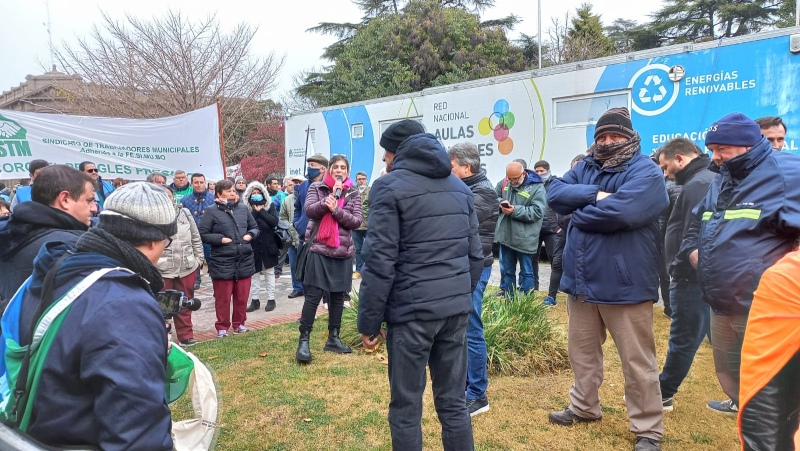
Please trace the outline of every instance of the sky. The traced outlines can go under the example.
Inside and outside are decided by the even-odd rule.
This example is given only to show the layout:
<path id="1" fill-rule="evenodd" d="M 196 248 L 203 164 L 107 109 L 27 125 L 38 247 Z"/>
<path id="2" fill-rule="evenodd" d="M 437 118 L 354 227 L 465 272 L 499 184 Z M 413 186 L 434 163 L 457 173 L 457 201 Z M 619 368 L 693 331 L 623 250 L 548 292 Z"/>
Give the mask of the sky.
<path id="1" fill-rule="evenodd" d="M 101 12 L 105 12 L 115 19 L 122 21 L 127 13 L 142 18 L 161 16 L 171 9 L 180 12 L 192 19 L 200 20 L 215 14 L 224 29 L 229 30 L 241 22 L 259 28 L 250 47 L 254 56 L 265 55 L 274 52 L 276 56 L 285 56 L 284 66 L 279 75 L 278 85 L 271 97 L 276 100 L 292 87 L 292 76 L 304 70 L 330 63 L 320 58 L 324 48 L 334 42 L 335 38 L 305 31 L 321 22 L 358 22 L 362 14 L 350 0 L 297 0 L 286 3 L 282 1 L 228 0 L 222 2 L 206 0 L 25 0 L 0 0 L 4 22 L 0 30 L 0 42 L 5 43 L 3 50 L 3 63 L 0 69 L 0 91 L 5 91 L 17 86 L 30 74 L 40 74 L 52 67 L 47 29 L 49 3 L 50 27 L 54 48 L 89 35 L 93 26 L 102 22 Z M 642 0 L 635 2 L 624 2 L 617 0 L 593 0 L 593 11 L 600 15 L 604 25 L 609 25 L 616 17 L 646 22 L 649 15 L 661 7 L 661 0 Z M 537 33 L 537 2 L 530 0 L 495 0 L 495 6 L 481 14 L 484 20 L 504 17 L 512 13 L 523 20 L 509 35 L 513 40 L 521 32 L 532 36 Z M 544 40 L 555 16 L 563 20 L 568 11 L 571 15 L 585 0 L 542 0 L 542 27 Z"/>

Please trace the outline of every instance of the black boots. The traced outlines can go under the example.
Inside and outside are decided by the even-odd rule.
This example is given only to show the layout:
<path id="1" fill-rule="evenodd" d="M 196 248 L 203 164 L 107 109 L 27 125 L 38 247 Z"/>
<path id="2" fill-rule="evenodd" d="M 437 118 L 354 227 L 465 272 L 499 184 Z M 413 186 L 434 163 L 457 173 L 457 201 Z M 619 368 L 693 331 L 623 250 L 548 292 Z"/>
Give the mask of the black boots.
<path id="1" fill-rule="evenodd" d="M 257 299 L 251 299 L 251 304 L 247 307 L 246 312 L 252 312 L 258 310 L 260 307 L 260 301 Z"/>
<path id="2" fill-rule="evenodd" d="M 271 300 L 268 300 L 265 307 L 265 311 L 268 312 L 272 311 L 275 309 L 276 305 L 276 303 L 274 299 L 269 299 Z"/>
<path id="3" fill-rule="evenodd" d="M 339 337 L 339 328 L 334 328 L 329 330 L 329 336 L 324 348 L 324 350 L 341 354 L 349 353 L 353 352 L 351 348 L 343 343 L 342 342 Z"/>
<path id="4" fill-rule="evenodd" d="M 312 357 L 309 346 L 310 335 L 310 331 L 301 331 L 299 341 L 298 347 L 296 353 L 296 360 L 300 363 L 309 363 L 312 361 Z"/>

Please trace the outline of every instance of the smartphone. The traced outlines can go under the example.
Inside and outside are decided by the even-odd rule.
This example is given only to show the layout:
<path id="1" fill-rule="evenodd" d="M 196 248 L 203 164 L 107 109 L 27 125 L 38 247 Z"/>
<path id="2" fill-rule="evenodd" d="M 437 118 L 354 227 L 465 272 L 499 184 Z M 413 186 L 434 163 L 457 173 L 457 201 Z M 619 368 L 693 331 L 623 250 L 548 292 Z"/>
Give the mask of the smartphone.
<path id="1" fill-rule="evenodd" d="M 500 202 L 500 204 L 501 206 L 506 208 L 511 207 L 511 204 L 506 200 L 504 200 Z"/>

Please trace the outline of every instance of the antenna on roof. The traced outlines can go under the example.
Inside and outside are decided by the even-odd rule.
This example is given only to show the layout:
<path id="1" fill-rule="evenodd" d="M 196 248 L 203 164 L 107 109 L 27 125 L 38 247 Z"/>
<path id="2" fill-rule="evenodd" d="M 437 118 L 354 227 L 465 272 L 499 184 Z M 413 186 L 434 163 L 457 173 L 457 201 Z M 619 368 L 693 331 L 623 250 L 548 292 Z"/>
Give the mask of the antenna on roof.
<path id="1" fill-rule="evenodd" d="M 54 50 L 52 39 L 51 25 L 50 12 L 49 0 L 45 0 L 47 16 L 46 28 L 48 36 L 48 44 L 50 53 L 52 70 L 54 73 L 56 69 L 55 61 Z"/>

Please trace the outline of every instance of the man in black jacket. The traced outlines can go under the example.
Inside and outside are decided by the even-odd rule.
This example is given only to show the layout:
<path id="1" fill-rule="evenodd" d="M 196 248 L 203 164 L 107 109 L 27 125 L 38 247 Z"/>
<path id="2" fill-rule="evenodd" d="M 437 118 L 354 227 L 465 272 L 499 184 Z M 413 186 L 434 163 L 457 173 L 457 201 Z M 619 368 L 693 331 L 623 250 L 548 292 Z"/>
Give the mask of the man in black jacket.
<path id="1" fill-rule="evenodd" d="M 0 223 L 0 275 L 0 307 L 5 307 L 5 304 L 32 273 L 34 266 L 34 259 L 44 243 L 51 241 L 59 241 L 74 246 L 81 234 L 88 229 L 92 216 L 97 213 L 93 180 L 79 171 L 66 165 L 54 165 L 41 169 L 32 188 L 31 201 L 18 204 L 9 220 Z"/>
<path id="2" fill-rule="evenodd" d="M 696 270 L 687 261 L 676 259 L 683 237 L 693 218 L 692 209 L 702 200 L 715 176 L 708 168 L 710 161 L 691 140 L 683 138 L 676 138 L 665 144 L 658 153 L 657 159 L 667 178 L 674 180 L 677 186 L 682 188 L 676 200 L 666 225 L 664 248 L 664 258 L 670 265 L 670 298 L 672 307 L 669 343 L 666 360 L 659 378 L 662 397 L 662 404 L 665 411 L 673 411 L 673 397 L 690 369 L 696 352 L 705 336 L 709 335 L 710 319 L 710 307 L 704 301 Z"/>
<path id="3" fill-rule="evenodd" d="M 471 297 L 484 269 L 484 257 L 478 232 L 478 221 L 470 189 L 454 175 L 447 152 L 433 135 L 425 133 L 421 124 L 412 120 L 404 120 L 389 126 L 379 142 L 386 151 L 384 159 L 390 172 L 376 180 L 371 190 L 368 231 L 363 250 L 365 263 L 361 284 L 358 325 L 365 348 L 374 348 L 383 320 L 388 323 L 387 347 L 389 358 L 389 378 L 391 394 L 389 417 L 393 449 L 422 450 L 421 414 L 427 364 L 430 370 L 434 400 L 442 427 L 442 439 L 445 450 L 470 450 L 474 447 L 471 424 L 463 388 L 467 377 L 467 349 L 466 332 L 469 313 L 472 309 Z"/>
<path id="4" fill-rule="evenodd" d="M 478 219 L 480 240 L 483 248 L 484 268 L 477 286 L 472 294 L 473 309 L 470 313 L 467 331 L 468 359 L 467 384 L 467 406 L 471 417 L 489 410 L 489 404 L 485 394 L 488 385 L 486 344 L 483 332 L 482 316 L 482 301 L 485 289 L 490 277 L 494 260 L 492 249 L 496 225 L 499 215 L 499 201 L 492 185 L 481 168 L 479 151 L 476 145 L 471 143 L 458 143 L 448 149 L 454 174 L 460 178 L 470 189 L 474 196 L 474 204 Z"/>

